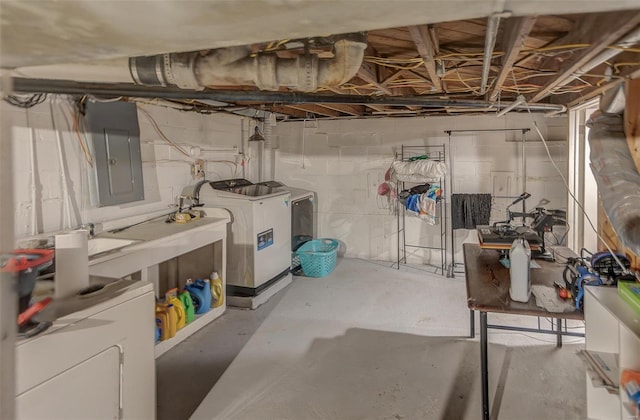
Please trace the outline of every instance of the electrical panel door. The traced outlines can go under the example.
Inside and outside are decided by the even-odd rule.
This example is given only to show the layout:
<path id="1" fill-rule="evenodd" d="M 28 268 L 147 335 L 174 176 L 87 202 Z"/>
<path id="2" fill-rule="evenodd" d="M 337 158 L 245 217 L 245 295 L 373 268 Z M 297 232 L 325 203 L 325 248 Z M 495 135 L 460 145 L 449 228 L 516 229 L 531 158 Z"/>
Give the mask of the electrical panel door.
<path id="1" fill-rule="evenodd" d="M 91 135 L 94 151 L 95 171 L 98 205 L 105 206 L 120 204 L 143 200 L 144 196 L 139 130 L 136 105 L 124 102 L 96 103 L 88 102 L 86 109 L 86 118 Z"/>

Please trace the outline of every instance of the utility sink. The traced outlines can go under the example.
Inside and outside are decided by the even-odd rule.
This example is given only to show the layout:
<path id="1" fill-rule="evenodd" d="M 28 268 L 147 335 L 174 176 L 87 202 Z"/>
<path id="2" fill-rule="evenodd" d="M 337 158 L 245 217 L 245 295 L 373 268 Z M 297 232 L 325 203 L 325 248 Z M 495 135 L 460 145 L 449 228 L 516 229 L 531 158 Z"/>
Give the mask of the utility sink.
<path id="1" fill-rule="evenodd" d="M 88 256 L 90 257 L 104 252 L 113 251 L 138 242 L 140 241 L 136 240 L 127 239 L 111 238 L 105 238 L 100 237 L 88 240 Z"/>

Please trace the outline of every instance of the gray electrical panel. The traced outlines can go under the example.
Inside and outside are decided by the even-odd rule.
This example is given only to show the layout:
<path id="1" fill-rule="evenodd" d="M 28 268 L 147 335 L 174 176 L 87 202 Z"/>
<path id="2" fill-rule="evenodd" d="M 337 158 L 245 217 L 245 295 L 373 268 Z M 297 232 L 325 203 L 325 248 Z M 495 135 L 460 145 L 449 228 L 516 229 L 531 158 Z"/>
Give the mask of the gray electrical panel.
<path id="1" fill-rule="evenodd" d="M 87 129 L 91 134 L 94 154 L 97 195 L 99 206 L 108 206 L 144 200 L 144 192 L 137 108 L 134 103 L 120 102 L 103 103 L 95 102 L 87 102 L 86 109 L 86 121 Z"/>

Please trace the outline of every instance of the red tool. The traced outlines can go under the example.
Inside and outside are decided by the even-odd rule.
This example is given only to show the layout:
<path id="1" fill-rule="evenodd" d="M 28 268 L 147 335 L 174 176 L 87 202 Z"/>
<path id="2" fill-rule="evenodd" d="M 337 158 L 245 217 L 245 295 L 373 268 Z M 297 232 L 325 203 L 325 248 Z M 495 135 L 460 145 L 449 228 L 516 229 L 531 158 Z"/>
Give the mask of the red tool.
<path id="1" fill-rule="evenodd" d="M 19 314 L 17 322 L 19 326 L 25 325 L 30 321 L 33 316 L 45 308 L 48 304 L 52 302 L 53 299 L 50 297 L 49 297 L 37 302 L 29 307 L 28 309 L 23 312 Z"/>
<path id="2" fill-rule="evenodd" d="M 37 276 L 39 271 L 51 265 L 54 257 L 54 251 L 45 249 L 18 249 L 8 254 L 1 255 L 0 267 L 0 271 L 5 272 L 12 273 L 17 275 L 18 308 L 18 325 L 20 328 L 20 332 L 29 335 L 28 331 L 33 331 L 33 333 L 44 331 L 50 323 L 34 323 L 30 319 L 52 301 L 50 297 L 30 306 L 32 293 L 35 286 Z"/>

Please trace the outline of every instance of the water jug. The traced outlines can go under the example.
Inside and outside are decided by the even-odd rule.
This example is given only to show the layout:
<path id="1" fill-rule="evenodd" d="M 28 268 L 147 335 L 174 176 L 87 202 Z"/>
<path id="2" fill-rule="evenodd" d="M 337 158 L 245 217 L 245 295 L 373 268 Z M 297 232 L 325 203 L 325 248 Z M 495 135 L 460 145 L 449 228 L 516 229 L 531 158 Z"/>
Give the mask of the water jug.
<path id="1" fill-rule="evenodd" d="M 184 308 L 185 312 L 185 320 L 186 324 L 187 324 L 193 321 L 195 317 L 195 311 L 192 299 L 190 294 L 187 290 L 183 290 L 178 297 Z"/>
<path id="2" fill-rule="evenodd" d="M 520 302 L 529 302 L 531 292 L 530 271 L 531 252 L 528 242 L 523 238 L 517 238 L 513 243 L 509 253 L 510 267 L 510 287 L 509 292 L 512 300 Z"/>
<path id="3" fill-rule="evenodd" d="M 185 287 L 188 291 L 192 298 L 195 311 L 195 314 L 201 314 L 205 313 L 210 309 L 211 305 L 211 300 L 212 298 L 210 284 L 208 279 L 203 280 L 199 279 L 194 282 L 185 284 Z"/>
<path id="4" fill-rule="evenodd" d="M 216 308 L 222 306 L 224 302 L 224 295 L 222 279 L 219 276 L 217 272 L 213 272 L 210 277 L 210 283 L 211 287 L 212 299 L 211 307 Z"/>

